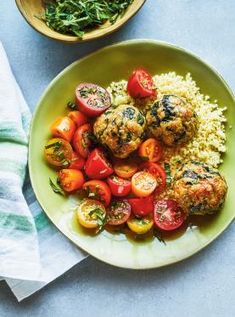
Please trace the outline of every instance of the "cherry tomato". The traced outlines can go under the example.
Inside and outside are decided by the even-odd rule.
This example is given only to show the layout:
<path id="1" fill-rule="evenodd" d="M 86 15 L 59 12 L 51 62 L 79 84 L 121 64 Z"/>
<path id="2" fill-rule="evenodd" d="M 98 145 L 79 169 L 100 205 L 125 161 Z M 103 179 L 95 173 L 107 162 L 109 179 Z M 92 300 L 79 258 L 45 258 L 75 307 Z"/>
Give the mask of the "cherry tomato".
<path id="1" fill-rule="evenodd" d="M 105 221 L 106 214 L 106 210 L 102 203 L 98 201 L 91 199 L 87 199 L 77 207 L 77 217 L 79 222 L 82 226 L 86 228 L 93 229 L 104 225 Z"/>
<path id="2" fill-rule="evenodd" d="M 107 211 L 107 223 L 110 225 L 118 225 L 122 224 L 126 222 L 130 216 L 131 212 L 131 208 L 129 204 L 126 200 L 122 200 L 118 201 L 113 201 L 109 207 Z"/>
<path id="3" fill-rule="evenodd" d="M 114 170 L 117 175 L 122 178 L 127 179 L 131 177 L 135 174 L 138 169 L 138 168 L 137 164 L 133 161 L 129 160 L 119 160 L 114 163 Z"/>
<path id="4" fill-rule="evenodd" d="M 157 140 L 153 138 L 149 138 L 140 145 L 138 152 L 140 157 L 147 158 L 149 162 L 156 162 L 160 160 L 163 154 L 162 149 L 160 144 Z"/>
<path id="5" fill-rule="evenodd" d="M 86 192 L 89 198 L 95 199 L 101 201 L 106 206 L 108 206 L 110 204 L 111 198 L 111 192 L 108 186 L 104 181 L 98 180 L 91 180 L 84 183 L 83 188 Z"/>
<path id="6" fill-rule="evenodd" d="M 152 195 L 144 198 L 134 198 L 128 199 L 128 201 L 131 206 L 131 211 L 137 216 L 144 216 L 153 212 L 154 206 L 153 201 L 153 197 Z"/>
<path id="7" fill-rule="evenodd" d="M 130 77 L 128 81 L 127 88 L 128 92 L 132 98 L 143 98 L 152 96 L 156 96 L 156 90 L 154 86 L 154 82 L 152 76 L 145 70 L 140 68 L 135 70 Z"/>
<path id="8" fill-rule="evenodd" d="M 165 189 L 166 185 L 166 173 L 163 167 L 160 165 L 156 163 L 150 162 L 145 162 L 140 165 L 140 170 L 148 171 L 150 173 L 157 179 L 157 183 L 158 183 L 157 187 L 155 191 L 155 194 L 159 194 Z"/>
<path id="9" fill-rule="evenodd" d="M 49 140 L 45 147 L 44 152 L 45 157 L 48 162 L 49 163 L 54 166 L 59 167 L 68 167 L 72 158 L 73 152 L 71 145 L 66 141 L 64 139 L 58 138 L 54 138 Z"/>
<path id="10" fill-rule="evenodd" d="M 77 153 L 78 154 L 84 158 L 87 158 L 89 154 L 89 148 L 91 145 L 91 141 L 89 137 L 89 136 L 92 132 L 92 130 L 91 125 L 87 123 L 79 127 L 78 128 L 75 133 L 73 139 L 72 143 L 74 148 Z"/>
<path id="11" fill-rule="evenodd" d="M 107 90 L 95 84 L 89 83 L 81 83 L 76 89 L 76 104 L 78 107 L 80 111 L 81 111 L 88 116 L 93 117 L 99 116 L 102 113 L 108 108 L 111 106 L 111 99 L 109 94 Z"/>
<path id="12" fill-rule="evenodd" d="M 111 175 L 107 180 L 109 186 L 111 190 L 111 193 L 115 196 L 121 197 L 125 196 L 129 194 L 131 190 L 131 183 L 129 180 L 123 179 L 115 175 Z"/>
<path id="13" fill-rule="evenodd" d="M 80 170 L 84 167 L 85 163 L 84 157 L 83 159 L 80 155 L 76 154 L 78 153 L 73 152 L 71 162 L 69 166 L 70 169 L 75 169 Z"/>
<path id="14" fill-rule="evenodd" d="M 152 215 L 148 215 L 144 217 L 136 217 L 133 215 L 132 214 L 128 220 L 127 219 L 127 224 L 131 231 L 132 231 L 137 234 L 144 234 L 148 232 L 153 226 L 153 224 Z"/>
<path id="15" fill-rule="evenodd" d="M 186 218 L 186 215 L 176 201 L 171 199 L 163 199 L 155 203 L 154 210 L 154 219 L 155 225 L 159 228 L 163 230 L 169 231 L 174 230 L 178 228 L 182 225 Z"/>
<path id="16" fill-rule="evenodd" d="M 72 192 L 76 190 L 81 189 L 84 183 L 84 177 L 81 171 L 74 169 L 63 169 L 58 172 L 59 183 L 63 190 L 67 192 Z"/>
<path id="17" fill-rule="evenodd" d="M 69 142 L 71 142 L 71 141 L 76 129 L 76 125 L 75 124 L 70 118 L 65 116 L 66 117 L 61 117 L 57 118 L 53 124 L 52 124 L 50 129 L 53 137 L 58 137 L 64 139 Z"/>
<path id="18" fill-rule="evenodd" d="M 89 155 L 87 160 L 85 164 L 85 172 L 89 178 L 94 179 L 102 179 L 106 178 L 113 173 L 113 169 L 110 163 L 106 158 L 102 150 L 97 148 L 96 147 Z"/>
<path id="19" fill-rule="evenodd" d="M 88 122 L 88 119 L 82 112 L 78 111 L 72 111 L 68 113 L 68 117 L 73 120 L 73 121 L 76 125 L 78 127 Z"/>
<path id="20" fill-rule="evenodd" d="M 140 171 L 133 175 L 132 179 L 131 180 L 132 188 L 132 192 L 138 197 L 146 197 L 152 194 L 155 189 L 157 185 L 157 181 L 155 177 L 150 173 L 145 171 Z"/>

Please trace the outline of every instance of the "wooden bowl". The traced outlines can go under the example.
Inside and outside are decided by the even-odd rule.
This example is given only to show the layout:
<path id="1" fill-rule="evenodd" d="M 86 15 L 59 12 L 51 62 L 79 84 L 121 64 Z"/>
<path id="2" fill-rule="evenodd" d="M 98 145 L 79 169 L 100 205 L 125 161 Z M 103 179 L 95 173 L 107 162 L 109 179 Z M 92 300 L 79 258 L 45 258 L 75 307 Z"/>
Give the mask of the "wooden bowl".
<path id="1" fill-rule="evenodd" d="M 132 17 L 136 14 L 141 7 L 142 7 L 146 0 L 135 0 L 128 8 L 123 16 L 121 17 L 112 25 L 108 22 L 86 33 L 85 34 L 82 39 L 75 36 L 66 35 L 55 31 L 49 28 L 44 21 L 37 18 L 43 14 L 44 10 L 43 0 L 16 0 L 17 6 L 23 16 L 26 20 L 35 30 L 48 37 L 56 40 L 65 42 L 70 43 L 74 43 L 87 41 L 102 37 L 111 33 L 119 29 L 123 25 Z"/>

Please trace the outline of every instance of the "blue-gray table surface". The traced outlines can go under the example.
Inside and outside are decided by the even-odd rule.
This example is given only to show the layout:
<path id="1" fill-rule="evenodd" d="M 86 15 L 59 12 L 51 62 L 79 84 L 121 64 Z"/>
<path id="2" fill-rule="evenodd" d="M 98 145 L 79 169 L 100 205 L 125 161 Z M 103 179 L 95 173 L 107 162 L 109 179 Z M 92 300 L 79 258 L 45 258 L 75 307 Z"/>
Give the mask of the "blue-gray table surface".
<path id="1" fill-rule="evenodd" d="M 141 316 L 182 317 L 186 316 L 229 317 L 235 316 L 235 236 L 233 223 L 222 236 L 198 254 L 180 263 L 160 269 L 144 271 L 134 271 L 121 269 L 110 266 L 90 257 L 35 295 L 19 304 L 17 302 L 4 282 L 0 282 L 0 316 L 35 316 L 53 317 L 58 316 L 111 316 L 115 317 L 120 316 L 136 317 Z M 234 22 L 235 10 L 235 0 L 148 0 L 142 10 L 132 20 L 116 33 L 108 37 L 93 42 L 75 45 L 71 46 L 48 39 L 37 33 L 27 25 L 16 8 L 14 1 L 0 0 L 0 39 L 3 43 L 8 54 L 13 71 L 23 91 L 27 101 L 33 111 L 38 100 L 43 91 L 49 83 L 61 70 L 72 62 L 93 51 L 108 44 L 128 39 L 141 38 L 151 38 L 171 42 L 191 50 L 200 56 L 219 70 L 233 90 L 235 90 L 235 26 Z"/>

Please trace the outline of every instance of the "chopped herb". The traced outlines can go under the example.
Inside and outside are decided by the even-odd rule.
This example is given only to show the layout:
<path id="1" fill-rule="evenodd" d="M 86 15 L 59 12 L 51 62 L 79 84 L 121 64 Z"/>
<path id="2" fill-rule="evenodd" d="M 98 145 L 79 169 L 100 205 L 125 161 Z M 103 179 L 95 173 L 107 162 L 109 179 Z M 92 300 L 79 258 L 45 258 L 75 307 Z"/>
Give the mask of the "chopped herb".
<path id="1" fill-rule="evenodd" d="M 149 157 L 145 156 L 141 156 L 141 159 L 144 161 L 149 161 Z"/>
<path id="2" fill-rule="evenodd" d="M 158 231 L 154 230 L 154 235 L 158 240 L 160 242 L 164 244 L 165 246 L 166 244 L 166 243 L 162 236 Z"/>
<path id="3" fill-rule="evenodd" d="M 69 101 L 67 104 L 67 107 L 71 110 L 76 110 L 77 108 L 76 104 L 73 102 Z"/>
<path id="4" fill-rule="evenodd" d="M 54 151 L 58 151 L 61 147 L 62 146 L 62 142 L 56 142 L 51 144 L 50 144 L 46 146 L 45 145 L 45 149 L 54 148 Z"/>
<path id="5" fill-rule="evenodd" d="M 137 116 L 137 120 L 138 124 L 142 126 L 143 125 L 145 120 L 144 121 L 144 117 L 140 112 Z"/>
<path id="6" fill-rule="evenodd" d="M 63 34 L 75 35 L 80 38 L 82 38 L 86 31 L 90 29 L 103 24 L 108 20 L 111 24 L 115 23 L 119 16 L 122 16 L 133 0 L 114 0 L 116 1 L 108 0 L 82 0 L 54 0 L 56 1 L 48 0 L 44 0 L 45 8 L 45 15 L 40 17 L 50 28 Z"/>
<path id="7" fill-rule="evenodd" d="M 57 185 L 55 185 L 51 179 L 50 177 L 49 179 L 49 183 L 52 189 L 55 193 L 60 195 L 65 196 L 65 194 L 61 187 L 60 187 L 58 179 L 57 180 Z"/>
<path id="8" fill-rule="evenodd" d="M 164 166 L 166 174 L 166 180 L 167 186 L 170 186 L 172 181 L 172 178 L 171 171 L 169 163 L 164 163 Z"/>
<path id="9" fill-rule="evenodd" d="M 103 210 L 102 209 L 97 207 L 98 208 L 95 208 L 89 212 L 89 216 L 95 215 L 98 225 L 98 230 L 97 228 L 96 233 L 99 233 L 103 228 L 106 223 L 106 218 Z"/>

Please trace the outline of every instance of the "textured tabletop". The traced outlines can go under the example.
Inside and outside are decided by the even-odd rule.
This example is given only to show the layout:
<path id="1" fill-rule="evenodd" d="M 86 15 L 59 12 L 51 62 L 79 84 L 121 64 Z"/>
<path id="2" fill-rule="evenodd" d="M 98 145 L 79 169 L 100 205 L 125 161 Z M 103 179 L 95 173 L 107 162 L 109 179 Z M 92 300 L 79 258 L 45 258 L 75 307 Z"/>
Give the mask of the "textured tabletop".
<path id="1" fill-rule="evenodd" d="M 17 302 L 4 282 L 0 282 L 0 316 L 4 317 L 17 316 L 52 317 L 77 316 L 81 317 L 96 316 L 125 316 L 132 317 L 147 316 L 172 317 L 196 316 L 218 317 L 216 316 L 230 317 L 235 316 L 235 236 L 233 223 L 222 236 L 198 254 L 185 261 L 172 266 L 154 270 L 144 271 L 134 271 L 115 268 L 100 262 L 90 257 L 35 295 L 19 304 Z M 219 70 L 233 90 L 235 90 L 235 28 L 234 24 L 235 8 L 235 0 L 148 0 L 142 10 L 129 23 L 116 33 L 104 39 L 88 43 L 70 46 L 50 40 L 42 36 L 29 27 L 17 10 L 13 0 L 0 0 L 0 39 L 3 43 L 7 52 L 15 75 L 32 110 L 43 91 L 56 74 L 72 62 L 102 46 L 127 39 L 142 38 L 150 38 L 162 40 L 177 44 L 193 51 Z"/>

